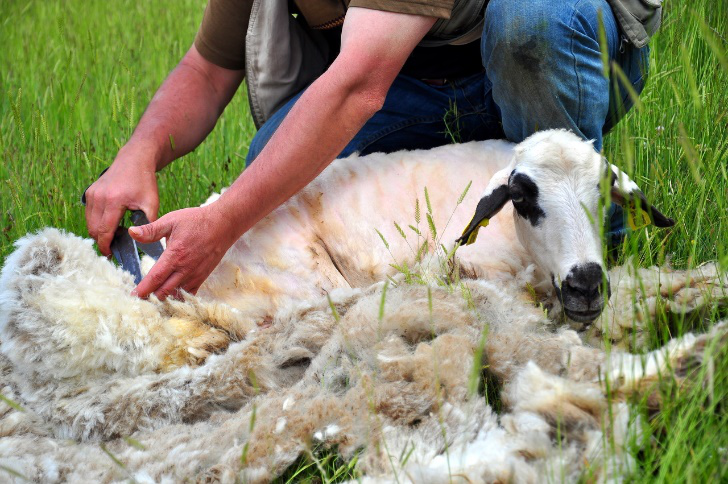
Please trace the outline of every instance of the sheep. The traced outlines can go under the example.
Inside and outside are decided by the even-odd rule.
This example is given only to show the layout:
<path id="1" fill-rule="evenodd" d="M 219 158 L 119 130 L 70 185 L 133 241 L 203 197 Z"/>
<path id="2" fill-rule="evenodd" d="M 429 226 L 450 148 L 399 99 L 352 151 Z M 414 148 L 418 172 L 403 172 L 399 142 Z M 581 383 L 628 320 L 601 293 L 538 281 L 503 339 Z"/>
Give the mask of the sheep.
<path id="1" fill-rule="evenodd" d="M 392 262 L 412 264 L 419 240 L 404 239 L 393 222 L 404 228 L 416 219 L 414 203 L 423 187 L 430 187 L 428 203 L 435 208 L 430 215 L 439 233 L 427 250 L 437 251 L 440 243 L 449 244 L 448 251 L 456 239 L 472 243 L 478 229 L 503 208 L 504 213 L 484 231 L 485 245 L 472 244 L 457 251 L 462 270 L 481 279 L 498 280 L 533 271 L 534 286 L 545 292 L 555 291 L 568 317 L 575 323 L 591 323 L 601 312 L 605 303 L 601 293 L 604 274 L 599 222 L 604 219 L 599 187 L 602 177 L 610 176 L 612 199 L 628 207 L 638 198 L 641 204 L 639 216 L 664 228 L 675 223 L 649 204 L 635 183 L 615 166 L 607 164 L 593 148 L 592 144 L 563 129 L 538 132 L 517 146 L 503 141 L 490 141 L 437 148 L 428 152 L 377 154 L 337 161 L 299 194 L 247 233 L 233 246 L 199 293 L 205 298 L 219 300 L 250 313 L 252 305 L 258 308 L 257 318 L 268 317 L 288 302 L 322 295 L 334 288 L 367 286 L 393 274 Z M 454 204 L 470 179 L 473 185 L 460 204 Z M 468 208 L 475 206 L 476 193 L 483 193 L 474 218 Z M 367 224 L 357 222 L 357 214 L 366 214 Z M 388 245 L 381 244 L 374 228 L 378 229 Z M 513 198 L 515 207 L 502 207 Z M 458 237 L 465 226 L 467 236 Z"/>
<path id="2" fill-rule="evenodd" d="M 604 377 L 618 402 L 633 392 L 651 393 L 650 382 L 674 369 L 675 379 L 690 379 L 692 364 L 728 337 L 728 324 L 719 324 L 707 335 L 687 335 L 641 358 L 584 345 L 575 330 L 558 328 L 524 287 L 532 287 L 559 314 L 556 276 L 565 281 L 573 264 L 584 263 L 599 246 L 592 226 L 581 241 L 597 244 L 564 257 L 565 264 L 536 253 L 548 239 L 546 224 L 588 216 L 581 210 L 555 210 L 548 196 L 554 177 L 530 152 L 556 144 L 551 153 L 564 155 L 585 181 L 566 188 L 565 195 L 579 194 L 586 207 L 598 213 L 598 183 L 607 167 L 591 146 L 562 131 L 538 135 L 519 147 L 503 142 L 485 142 L 337 161 L 303 191 L 241 238 L 195 297 L 188 295 L 181 301 L 132 298 L 132 277 L 95 254 L 89 241 L 50 228 L 20 240 L 0 274 L 0 371 L 2 392 L 26 411 L 0 403 L 0 463 L 34 480 L 205 480 L 265 482 L 280 474 L 295 458 L 317 446 L 335 446 L 346 459 L 360 451 L 358 467 L 370 480 L 432 482 L 449 480 L 534 482 L 546 475 L 578 478 L 587 459 L 598 476 L 616 479 L 633 465 L 624 446 L 633 438 L 627 404 L 615 403 L 612 419 L 605 419 L 608 393 Z M 403 226 L 416 219 L 414 202 L 423 186 L 431 187 L 419 210 L 432 218 L 439 235 L 430 235 L 429 254 L 437 250 L 432 238 L 451 244 L 493 217 L 477 243 L 456 250 L 463 296 L 446 287 L 409 284 L 390 264 L 412 266 L 424 238 L 413 231 L 404 239 L 392 220 Z M 501 213 L 479 211 L 469 225 L 474 190 L 485 192 L 479 205 L 487 205 L 498 187 L 505 186 L 514 170 L 529 177 L 539 190 L 538 206 L 546 218 L 539 225 L 520 213 L 515 184 L 505 191 L 517 210 L 502 202 Z M 672 286 L 676 312 L 706 305 L 701 288 L 722 298 L 720 273 L 711 265 L 693 273 L 671 272 Z M 610 279 L 618 282 L 602 330 L 628 327 L 633 315 L 610 309 L 632 304 L 624 274 L 613 270 Z M 483 363 L 500 385 L 505 408 L 498 416 L 477 394 L 477 374 Z M 657 268 L 644 272 L 641 297 L 647 302 L 661 295 Z M 425 255 L 420 265 L 424 280 L 432 282 L 441 277 L 436 255 Z M 626 201 L 640 194 L 616 171 L 615 193 Z M 104 455 L 106 450 L 124 463 L 123 470 Z M 357 224 L 353 214 L 366 214 L 367 224 Z M 469 179 L 474 186 L 456 203 Z M 557 428 L 565 435 L 562 443 L 553 440 Z"/>

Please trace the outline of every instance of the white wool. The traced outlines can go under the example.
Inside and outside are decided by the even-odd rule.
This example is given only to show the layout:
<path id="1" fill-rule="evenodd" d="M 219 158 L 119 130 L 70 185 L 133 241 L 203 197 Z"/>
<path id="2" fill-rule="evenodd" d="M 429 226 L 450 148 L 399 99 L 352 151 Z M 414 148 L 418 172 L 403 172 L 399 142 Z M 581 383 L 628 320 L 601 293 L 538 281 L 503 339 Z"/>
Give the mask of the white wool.
<path id="1" fill-rule="evenodd" d="M 276 424 L 275 431 L 279 435 L 285 428 L 286 423 L 286 419 L 284 417 L 280 417 L 277 422 Z"/>
<path id="2" fill-rule="evenodd" d="M 684 368 L 701 359 L 709 342 L 726 342 L 728 324 L 719 324 L 707 335 L 688 335 L 642 357 L 585 345 L 574 330 L 554 327 L 559 311 L 548 280 L 517 239 L 508 207 L 478 236 L 486 241 L 458 250 L 466 297 L 435 284 L 442 275 L 436 254 L 415 266 L 409 244 L 423 241 L 412 232 L 403 240 L 392 221 L 405 227 L 414 220 L 414 199 L 419 196 L 421 213 L 427 210 L 421 188 L 427 185 L 433 217 L 447 244 L 459 236 L 489 178 L 511 162 L 514 146 L 501 142 L 486 142 L 336 161 L 322 176 L 239 239 L 197 295 L 178 302 L 131 298 L 132 278 L 93 252 L 90 242 L 51 228 L 19 240 L 0 277 L 0 392 L 23 407 L 24 412 L 0 401 L 0 464 L 36 481 L 99 481 L 178 482 L 183 480 L 269 482 L 303 454 L 334 447 L 347 460 L 360 450 L 357 466 L 367 482 L 534 482 L 578 479 L 587 461 L 600 481 L 618 480 L 634 465 L 624 446 L 639 439 L 629 408 L 618 400 L 631 392 L 648 391 L 657 375 L 685 378 Z M 676 311 L 691 311 L 711 303 L 706 291 L 723 301 L 718 290 L 722 276 L 714 265 L 697 272 L 617 268 L 610 272 L 615 289 L 607 310 L 588 335 L 594 342 L 606 334 L 618 343 L 639 332 L 630 303 L 638 287 L 644 318 L 654 313 L 658 298 Z M 504 410 L 498 415 L 473 389 L 473 376 L 483 368 L 500 383 Z M 390 266 L 394 258 L 426 273 L 432 286 L 410 285 Z M 612 419 L 607 419 L 604 377 L 615 383 Z M 470 178 L 474 185 L 461 205 L 454 204 Z M 380 317 L 385 277 L 391 276 Z M 379 228 L 390 246 L 386 248 L 373 228 Z M 366 225 L 351 214 L 366 214 Z"/>
<path id="3" fill-rule="evenodd" d="M 614 268 L 609 272 L 612 290 L 612 301 L 634 299 L 634 304 L 607 304 L 605 310 L 588 331 L 586 339 L 593 344 L 600 344 L 604 336 L 623 349 L 637 349 L 644 345 L 645 326 L 657 309 L 658 305 L 662 305 L 667 313 L 686 315 L 708 304 L 728 304 L 728 272 L 721 271 L 716 263 L 707 263 L 688 271 L 674 271 L 669 268 L 635 268 L 631 261 L 623 266 Z"/>
<path id="4" fill-rule="evenodd" d="M 628 409 L 622 406 L 605 436 L 603 414 L 607 404 L 597 375 L 609 375 L 623 383 L 622 393 L 638 389 L 640 381 L 679 365 L 680 359 L 696 356 L 707 339 L 726 338 L 725 324 L 702 338 L 689 335 L 643 357 L 614 353 L 606 359 L 598 350 L 583 346 L 572 330 L 548 333 L 544 313 L 521 297 L 515 287 L 486 281 L 466 282 L 476 309 L 470 311 L 460 295 L 432 287 L 433 316 L 429 316 L 427 287 L 389 287 L 384 320 L 378 319 L 382 285 L 336 293 L 337 322 L 326 298 L 315 299 L 277 314 L 269 327 L 237 343 L 226 342 L 226 352 L 209 356 L 201 366 L 186 366 L 126 377 L 109 370 L 94 380 L 69 377 L 59 380 L 63 387 L 50 386 L 45 376 L 36 374 L 30 383 L 7 362 L 2 373 L 10 377 L 3 392 L 31 411 L 20 413 L 6 406 L 0 424 L 6 436 L 0 440 L 0 463 L 27 475 L 49 480 L 57 475 L 84 480 L 101 474 L 119 480 L 126 477 L 95 443 L 66 445 L 63 438 L 108 440 L 107 447 L 135 476 L 174 480 L 211 473 L 226 482 L 243 476 L 257 483 L 269 480 L 307 450 L 307 438 L 337 446 L 345 456 L 362 446 L 366 448 L 358 466 L 372 479 L 389 482 L 396 475 L 417 482 L 441 482 L 455 475 L 467 482 L 538 482 L 544 475 L 577 477 L 586 459 L 607 479 L 617 479 L 633 465 L 625 452 L 604 451 L 603 439 L 613 439 L 619 446 L 630 440 Z M 485 357 L 495 373 L 509 381 L 501 394 L 509 410 L 497 417 L 482 400 L 468 398 L 470 367 L 483 323 L 490 327 Z M 167 317 L 210 315 L 200 308 L 201 300 L 192 298 L 168 314 L 169 305 L 152 301 L 164 329 Z M 559 423 L 579 422 L 563 429 L 566 442 L 558 447 L 550 437 Z M 240 458 L 246 445 L 251 445 L 249 466 L 241 467 Z M 139 450 L 115 435 L 130 435 L 145 447 Z M 28 243 L 44 245 L 55 239 L 41 235 Z M 35 422 L 48 422 L 36 430 L 41 436 L 27 434 Z M 82 386 L 88 388 L 69 399 L 69 390 Z M 197 319 L 197 325 L 205 329 L 210 321 Z M 12 424 L 21 414 L 28 424 Z M 102 258 L 93 258 L 94 264 L 110 264 Z M 128 324 L 143 324 L 143 320 L 131 319 Z"/>
<path id="5" fill-rule="evenodd" d="M 313 436 L 315 440 L 320 441 L 318 442 L 323 442 L 334 437 L 341 429 L 336 425 L 332 424 L 327 426 L 322 430 L 314 432 Z"/>

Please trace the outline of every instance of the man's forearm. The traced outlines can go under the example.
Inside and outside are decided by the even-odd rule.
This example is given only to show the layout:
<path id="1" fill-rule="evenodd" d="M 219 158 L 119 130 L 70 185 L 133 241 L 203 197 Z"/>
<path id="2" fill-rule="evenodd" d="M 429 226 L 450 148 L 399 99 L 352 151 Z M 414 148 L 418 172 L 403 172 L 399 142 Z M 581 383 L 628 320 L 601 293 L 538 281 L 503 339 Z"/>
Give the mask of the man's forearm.
<path id="1" fill-rule="evenodd" d="M 133 159 L 144 164 L 149 168 L 158 171 L 171 162 L 195 149 L 213 129 L 217 120 L 235 92 L 243 77 L 242 72 L 230 71 L 212 65 L 203 59 L 193 46 L 178 65 L 170 74 L 155 94 L 130 139 L 120 152 L 130 152 L 134 156 L 120 158 Z"/>
<path id="2" fill-rule="evenodd" d="M 220 199 L 226 215 L 236 230 L 232 237 L 236 239 L 262 218 L 301 189 L 320 173 L 341 151 L 353 136 L 381 106 L 386 90 L 380 92 L 372 91 L 356 92 L 356 86 L 348 85 L 334 73 L 328 72 L 316 81 L 301 97 L 253 164 L 247 169 Z"/>

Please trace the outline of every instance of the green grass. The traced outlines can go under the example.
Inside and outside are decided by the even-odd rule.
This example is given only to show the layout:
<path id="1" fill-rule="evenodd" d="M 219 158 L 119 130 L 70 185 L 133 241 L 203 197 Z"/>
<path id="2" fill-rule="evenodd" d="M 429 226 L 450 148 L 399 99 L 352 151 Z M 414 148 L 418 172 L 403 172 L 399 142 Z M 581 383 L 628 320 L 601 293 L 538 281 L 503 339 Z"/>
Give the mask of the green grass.
<path id="1" fill-rule="evenodd" d="M 145 107 L 165 77 L 191 45 L 204 9 L 204 1 L 121 2 L 91 1 L 59 2 L 4 2 L 0 3 L 0 38 L 4 47 L 0 53 L 0 181 L 0 205 L 2 213 L 0 244 L 0 259 L 12 250 L 12 242 L 25 233 L 47 225 L 61 227 L 78 234 L 85 234 L 85 223 L 79 199 L 82 192 L 114 158 L 118 149 L 128 138 Z M 180 160 L 159 176 L 161 213 L 201 203 L 211 191 L 231 183 L 243 168 L 249 142 L 255 130 L 248 114 L 245 96 L 237 96 L 219 122 L 215 131 L 196 152 Z"/>
<path id="2" fill-rule="evenodd" d="M 650 76 L 641 97 L 642 108 L 631 112 L 605 140 L 605 155 L 632 175 L 657 206 L 677 220 L 677 226 L 668 232 L 650 231 L 642 233 L 643 248 L 639 253 L 644 263 L 657 263 L 664 255 L 669 255 L 673 264 L 682 267 L 708 260 L 725 259 L 728 249 L 728 64 L 721 65 L 715 51 L 705 41 L 706 33 L 713 40 L 724 58 L 728 49 L 728 3 L 701 1 L 669 6 L 659 34 L 651 41 Z M 707 32 L 701 31 L 701 23 L 705 23 Z"/>
<path id="3" fill-rule="evenodd" d="M 159 0 L 154 2 L 108 1 L 26 2 L 4 0 L 0 6 L 0 261 L 11 252 L 13 240 L 44 226 L 57 226 L 85 236 L 85 223 L 79 197 L 84 188 L 109 164 L 129 135 L 153 93 L 192 42 L 204 8 L 203 0 Z M 641 97 L 642 109 L 632 111 L 605 140 L 605 154 L 634 177 L 655 204 L 678 221 L 675 229 L 642 231 L 627 244 L 620 257 L 636 256 L 642 266 L 669 260 L 677 267 L 690 267 L 712 259 L 728 265 L 728 47 L 728 4 L 724 1 L 697 0 L 693 2 L 668 2 L 662 29 L 652 42 L 650 78 Z M 728 423 L 728 355 L 725 349 L 716 350 L 711 368 L 703 368 L 709 385 L 686 390 L 664 385 L 665 405 L 658 416 L 642 419 L 644 445 L 633 450 L 638 465 L 631 481 L 687 482 L 717 481 L 728 477 Z M 244 167 L 244 157 L 255 130 L 249 116 L 244 93 L 236 97 L 204 145 L 160 174 L 161 213 L 201 203 L 210 192 L 230 183 Z M 329 481 L 355 476 L 354 470 L 331 453 L 300 459 L 281 480 Z M 692 328 L 688 321 L 656 321 L 649 341 L 655 346 Z M 649 417 L 642 401 L 633 405 Z"/>

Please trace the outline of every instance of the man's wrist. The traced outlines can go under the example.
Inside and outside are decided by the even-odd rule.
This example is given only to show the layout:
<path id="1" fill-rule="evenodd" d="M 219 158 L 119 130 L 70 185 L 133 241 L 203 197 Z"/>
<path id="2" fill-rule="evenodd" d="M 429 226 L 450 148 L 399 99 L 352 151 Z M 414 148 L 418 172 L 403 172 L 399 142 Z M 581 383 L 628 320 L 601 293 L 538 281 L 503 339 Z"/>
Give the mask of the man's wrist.
<path id="1" fill-rule="evenodd" d="M 207 206 L 209 215 L 212 219 L 213 223 L 221 227 L 221 231 L 225 243 L 230 246 L 250 228 L 247 224 L 246 218 L 239 216 L 241 212 L 233 201 L 228 197 L 222 197 Z"/>
<path id="2" fill-rule="evenodd" d="M 119 150 L 114 163 L 120 163 L 124 165 L 132 165 L 141 170 L 155 172 L 159 170 L 167 164 L 163 164 L 163 148 L 156 142 L 151 140 L 137 139 L 132 138 Z"/>

